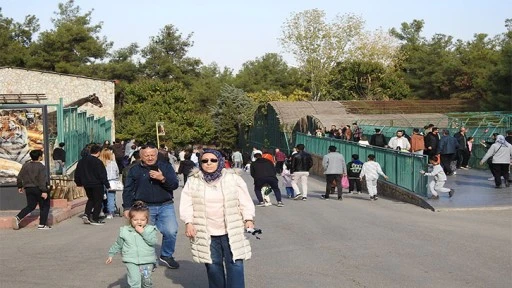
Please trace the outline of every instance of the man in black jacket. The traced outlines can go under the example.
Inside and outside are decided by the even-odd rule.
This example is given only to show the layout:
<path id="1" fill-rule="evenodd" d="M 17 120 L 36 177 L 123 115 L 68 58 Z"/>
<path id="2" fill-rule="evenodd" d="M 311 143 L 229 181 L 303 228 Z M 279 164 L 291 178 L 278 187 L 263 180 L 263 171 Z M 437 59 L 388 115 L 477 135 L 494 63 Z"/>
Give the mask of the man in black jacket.
<path id="1" fill-rule="evenodd" d="M 95 144 L 90 147 L 90 154 L 79 160 L 75 173 L 75 183 L 79 186 L 83 186 L 87 195 L 88 199 L 86 204 L 84 216 L 82 217 L 84 224 L 103 225 L 104 223 L 99 216 L 101 211 L 103 198 L 105 191 L 105 187 L 110 190 L 110 185 L 107 176 L 107 172 L 105 166 L 102 161 L 98 158 L 102 148 L 98 145 Z"/>
<path id="2" fill-rule="evenodd" d="M 454 134 L 455 139 L 458 141 L 459 147 L 456 152 L 456 168 L 459 169 L 461 168 L 466 169 L 468 168 L 468 164 L 470 155 L 469 152 L 467 142 L 466 132 L 466 128 L 465 127 L 461 127 L 458 132 Z"/>
<path id="3" fill-rule="evenodd" d="M 297 194 L 294 199 L 297 200 L 301 198 L 305 201 L 307 198 L 308 187 L 307 186 L 307 182 L 309 174 L 309 171 L 313 165 L 313 161 L 311 155 L 304 151 L 305 147 L 304 144 L 298 144 L 296 147 L 298 152 L 292 156 L 290 172 L 292 177 L 292 186 L 294 190 Z M 301 193 L 297 184 L 300 180 L 302 184 L 302 193 Z"/>
<path id="4" fill-rule="evenodd" d="M 431 132 L 430 132 L 426 135 L 424 140 L 425 142 L 425 149 L 426 149 L 424 154 L 429 156 L 429 158 L 433 156 L 437 155 L 437 150 L 440 139 L 439 136 L 439 131 L 437 127 L 433 127 Z"/>
<path id="5" fill-rule="evenodd" d="M 277 207 L 282 207 L 284 206 L 281 200 L 281 194 L 278 183 L 278 180 L 276 176 L 276 170 L 272 162 L 262 157 L 262 153 L 259 149 L 254 151 L 254 156 L 256 160 L 250 165 L 250 171 L 251 175 L 254 179 L 254 185 L 255 193 L 257 197 L 259 202 L 258 206 L 262 207 L 266 206 L 262 195 L 261 190 L 264 185 L 269 185 L 274 192 L 277 202 Z"/>

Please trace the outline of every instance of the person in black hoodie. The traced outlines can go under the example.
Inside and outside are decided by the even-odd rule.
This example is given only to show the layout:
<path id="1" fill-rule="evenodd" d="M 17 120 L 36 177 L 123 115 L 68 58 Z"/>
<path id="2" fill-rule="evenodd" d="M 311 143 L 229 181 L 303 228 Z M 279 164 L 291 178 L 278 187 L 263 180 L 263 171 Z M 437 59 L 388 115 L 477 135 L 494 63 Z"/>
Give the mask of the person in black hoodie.
<path id="1" fill-rule="evenodd" d="M 278 180 L 276 176 L 276 171 L 273 162 L 270 161 L 262 157 L 262 153 L 259 149 L 254 151 L 254 157 L 257 159 L 250 165 L 250 173 L 254 180 L 254 185 L 255 193 L 257 197 L 259 202 L 258 206 L 264 207 L 265 205 L 261 191 L 264 185 L 269 185 L 274 192 L 277 202 L 277 207 L 282 207 L 284 206 L 282 202 L 280 188 L 279 190 Z"/>
<path id="2" fill-rule="evenodd" d="M 353 194 L 354 188 L 356 188 L 358 194 L 361 194 L 361 185 L 360 174 L 363 164 L 364 163 L 359 160 L 359 155 L 357 154 L 353 154 L 352 157 L 352 161 L 347 164 L 347 174 L 349 182 L 349 193 Z"/>
<path id="3" fill-rule="evenodd" d="M 86 204 L 84 216 L 82 218 L 84 224 L 103 225 L 104 223 L 99 216 L 101 211 L 103 198 L 105 192 L 105 188 L 110 189 L 110 185 L 107 176 L 107 171 L 102 161 L 98 158 L 102 149 L 101 146 L 95 144 L 90 147 L 90 154 L 78 161 L 74 180 L 78 187 L 84 187 L 88 199 Z"/>
<path id="4" fill-rule="evenodd" d="M 27 200 L 27 206 L 20 211 L 13 219 L 13 230 L 19 230 L 21 220 L 35 209 L 37 204 L 39 204 L 40 216 L 38 229 L 43 230 L 51 229 L 51 227 L 47 225 L 47 221 L 50 208 L 50 197 L 47 184 L 47 178 L 45 166 L 41 163 L 43 154 L 42 150 L 32 150 L 29 154 L 31 158 L 31 161 L 25 163 L 22 167 L 17 177 L 17 182 L 18 192 L 21 193 L 25 192 Z"/>
<path id="5" fill-rule="evenodd" d="M 188 177 L 188 176 L 192 170 L 195 166 L 194 162 L 192 161 L 191 160 L 191 154 L 188 152 L 186 152 L 184 156 L 184 158 L 185 160 L 180 162 L 180 163 L 177 174 L 183 174 L 184 185 L 183 186 L 186 184 Z"/>

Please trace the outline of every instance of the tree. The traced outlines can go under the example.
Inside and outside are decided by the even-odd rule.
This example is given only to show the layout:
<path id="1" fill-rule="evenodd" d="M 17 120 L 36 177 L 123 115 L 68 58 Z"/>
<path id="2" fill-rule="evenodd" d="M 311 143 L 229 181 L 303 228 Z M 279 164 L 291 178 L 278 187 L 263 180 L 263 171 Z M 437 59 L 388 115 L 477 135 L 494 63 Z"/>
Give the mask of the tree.
<path id="1" fill-rule="evenodd" d="M 243 64 L 241 69 L 236 76 L 234 82 L 236 87 L 243 89 L 246 93 L 253 93 L 263 91 L 277 91 L 285 95 L 292 93 L 297 87 L 301 81 L 297 69 L 289 67 L 280 55 L 275 53 L 268 53 L 263 56 L 254 60 L 248 61 Z"/>
<path id="2" fill-rule="evenodd" d="M 28 56 L 30 46 L 32 43 L 32 38 L 35 33 L 39 31 L 40 26 L 38 20 L 35 16 L 31 15 L 26 16 L 23 23 L 16 22 L 11 18 L 7 18 L 2 15 L 0 7 L 0 52 L 0 66 L 6 66 L 25 67 Z"/>
<path id="3" fill-rule="evenodd" d="M 200 114 L 196 112 L 196 103 L 189 100 L 189 96 L 181 84 L 174 82 L 165 81 L 158 79 L 143 79 L 130 84 L 126 84 L 124 91 L 125 97 L 124 105 L 120 108 L 116 117 L 116 137 L 123 138 L 129 138 L 133 137 L 139 140 L 156 142 L 155 127 L 155 123 L 163 121 L 165 126 L 166 134 L 161 140 L 174 145 L 183 146 L 194 143 L 210 143 L 213 139 L 215 130 L 208 110 Z"/>
<path id="4" fill-rule="evenodd" d="M 326 99 L 324 95 L 327 89 L 330 79 L 332 70 L 338 62 L 342 61 L 356 38 L 362 33 L 364 22 L 361 18 L 351 14 L 339 15 L 330 23 L 325 22 L 325 11 L 314 9 L 292 14 L 291 18 L 286 20 L 283 26 L 282 37 L 279 39 L 282 46 L 294 55 L 296 60 L 300 67 L 301 71 L 308 80 L 312 96 L 312 100 L 316 101 Z"/>
<path id="5" fill-rule="evenodd" d="M 197 111 L 204 110 L 204 107 L 209 107 L 214 106 L 221 92 L 221 87 L 226 84 L 229 84 L 233 82 L 233 77 L 232 70 L 226 67 L 222 71 L 216 63 L 210 63 L 212 64 L 201 66 L 199 69 L 199 74 L 195 77 L 190 77 L 189 81 L 191 84 L 189 90 L 192 101 L 196 103 Z"/>
<path id="6" fill-rule="evenodd" d="M 480 103 L 485 109 L 497 111 L 511 111 L 512 103 L 512 49 L 512 19 L 505 19 L 505 26 L 508 30 L 502 36 L 500 43 L 499 54 L 500 59 L 497 62 L 496 66 L 491 70 L 486 83 L 488 83 L 488 91 L 487 96 L 480 100 Z"/>
<path id="7" fill-rule="evenodd" d="M 95 76 L 90 74 L 91 70 L 84 67 L 93 64 L 99 60 L 103 60 L 107 55 L 108 50 L 112 47 L 112 43 L 107 41 L 105 37 L 99 36 L 103 23 L 91 24 L 91 10 L 82 15 L 80 7 L 75 5 L 73 0 L 63 3 L 59 3 L 58 8 L 60 12 L 55 12 L 56 18 L 52 19 L 55 29 L 49 31 L 45 31 L 40 34 L 38 41 L 31 46 L 31 54 L 32 58 L 28 65 L 29 67 L 51 71 L 89 76 Z"/>
<path id="8" fill-rule="evenodd" d="M 256 107 L 255 103 L 247 95 L 244 91 L 229 85 L 224 85 L 221 90 L 220 98 L 218 98 L 215 106 L 211 107 L 211 116 L 213 120 L 216 131 L 216 139 L 218 144 L 222 147 L 235 147 L 238 135 L 242 135 L 242 127 L 247 126 L 252 122 L 253 117 Z"/>
<path id="9" fill-rule="evenodd" d="M 192 36 L 194 35 L 191 33 L 184 38 L 177 28 L 170 24 L 163 27 L 157 36 L 151 37 L 150 43 L 146 47 L 142 49 L 142 56 L 144 60 L 142 67 L 144 73 L 147 77 L 168 80 L 173 80 L 184 83 L 188 76 L 198 76 L 198 68 L 201 64 L 201 60 L 194 58 L 186 57 L 188 51 L 193 45 Z"/>

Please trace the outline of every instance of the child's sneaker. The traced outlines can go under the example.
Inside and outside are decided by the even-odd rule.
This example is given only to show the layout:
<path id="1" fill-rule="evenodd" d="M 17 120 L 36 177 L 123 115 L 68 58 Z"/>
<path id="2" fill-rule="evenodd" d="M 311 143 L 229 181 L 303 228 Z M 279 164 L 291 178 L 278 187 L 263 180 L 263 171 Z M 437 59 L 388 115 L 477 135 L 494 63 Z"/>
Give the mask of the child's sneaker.
<path id="1" fill-rule="evenodd" d="M 297 200 L 301 198 L 302 194 L 303 193 L 297 193 L 295 197 L 294 196 L 294 200 Z"/>
<path id="2" fill-rule="evenodd" d="M 106 217 L 106 219 L 113 219 L 113 215 L 112 214 L 108 214 Z"/>
<path id="3" fill-rule="evenodd" d="M 376 195 L 374 195 L 374 200 L 378 200 L 378 196 Z"/>
<path id="4" fill-rule="evenodd" d="M 38 225 L 37 229 L 42 230 L 51 230 L 52 228 L 51 226 L 45 225 Z"/>

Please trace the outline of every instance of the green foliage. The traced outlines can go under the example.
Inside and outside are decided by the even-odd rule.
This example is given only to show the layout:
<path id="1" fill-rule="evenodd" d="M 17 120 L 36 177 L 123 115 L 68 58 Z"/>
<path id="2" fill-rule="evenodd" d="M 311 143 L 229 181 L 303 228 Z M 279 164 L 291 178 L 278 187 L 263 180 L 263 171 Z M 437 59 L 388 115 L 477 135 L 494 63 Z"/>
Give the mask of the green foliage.
<path id="1" fill-rule="evenodd" d="M 188 35 L 184 38 L 177 28 L 171 24 L 167 24 L 160 32 L 159 35 L 152 37 L 150 43 L 146 47 L 142 49 L 142 55 L 145 59 L 142 68 L 145 75 L 150 78 L 154 78 L 177 81 L 182 83 L 187 80 L 187 76 L 198 76 L 198 68 L 201 64 L 201 60 L 185 56 L 194 43 L 191 41 L 192 33 Z"/>
<path id="2" fill-rule="evenodd" d="M 245 62 L 235 78 L 234 85 L 248 93 L 253 93 L 263 91 L 277 91 L 282 94 L 287 95 L 291 94 L 295 89 L 299 88 L 301 81 L 299 71 L 295 68 L 290 68 L 279 54 L 273 53 L 268 53 L 263 56 L 254 60 Z"/>
<path id="3" fill-rule="evenodd" d="M 6 66 L 25 67 L 28 59 L 29 49 L 32 42 L 32 38 L 35 33 L 39 31 L 39 21 L 35 16 L 31 15 L 26 16 L 23 23 L 16 22 L 11 18 L 7 18 L 2 15 L 0 6 L 0 66 Z"/>
<path id="4" fill-rule="evenodd" d="M 196 103 L 190 101 L 188 94 L 181 84 L 171 82 L 167 82 L 157 79 L 145 79 L 127 85 L 123 91 L 124 97 L 124 102 L 117 115 L 116 124 L 117 137 L 124 138 L 128 138 L 125 136 L 132 136 L 138 140 L 156 142 L 155 122 L 163 121 L 165 124 L 166 135 L 160 138 L 161 142 L 172 143 L 175 145 L 182 146 L 194 143 L 210 143 L 213 138 L 215 133 L 213 123 L 206 110 L 202 115 L 196 112 Z"/>
<path id="5" fill-rule="evenodd" d="M 215 106 L 211 107 L 211 114 L 216 130 L 216 143 L 222 147 L 235 147 L 239 133 L 242 133 L 242 127 L 250 125 L 257 106 L 252 99 L 248 97 L 246 93 L 242 90 L 229 85 L 224 85 L 221 89 L 220 97 L 218 98 Z"/>
<path id="6" fill-rule="evenodd" d="M 331 72 L 337 62 L 341 61 L 352 43 L 362 32 L 364 22 L 361 18 L 351 14 L 346 14 L 341 16 L 337 16 L 332 22 L 326 22 L 325 17 L 325 12 L 318 9 L 313 9 L 293 14 L 283 25 L 283 34 L 280 40 L 282 46 L 289 52 L 293 54 L 300 67 L 302 74 L 308 79 L 313 102 L 325 99 L 324 94 L 328 88 L 328 84 L 330 80 Z"/>
<path id="7" fill-rule="evenodd" d="M 393 69 L 387 68 L 383 63 L 371 61 L 347 61 L 339 63 L 333 72 L 331 86 L 333 90 L 330 94 L 333 100 L 373 100 L 400 99 L 404 98 L 409 92 L 407 87 L 404 82 L 400 79 Z"/>
<path id="8" fill-rule="evenodd" d="M 88 69 L 82 69 L 87 65 L 93 64 L 98 60 L 104 59 L 107 55 L 108 50 L 112 47 L 112 43 L 107 41 L 105 37 L 100 38 L 99 34 L 102 27 L 102 23 L 91 25 L 91 18 L 92 10 L 82 15 L 80 14 L 81 10 L 79 6 L 74 6 L 74 1 L 70 0 L 64 4 L 59 3 L 59 12 L 55 13 L 58 18 L 52 19 L 55 29 L 53 30 L 41 32 L 38 41 L 31 46 L 31 57 L 27 67 L 58 72 L 90 76 L 95 76 L 87 74 Z"/>

